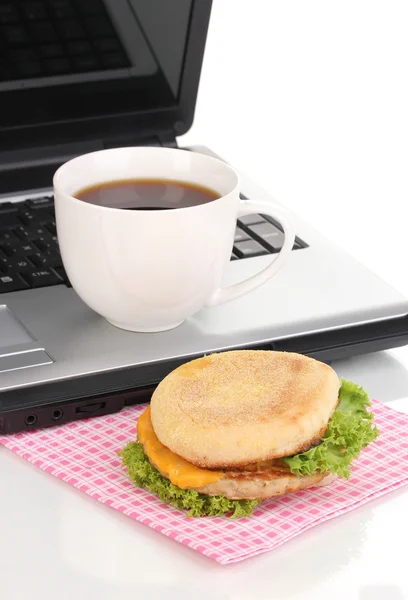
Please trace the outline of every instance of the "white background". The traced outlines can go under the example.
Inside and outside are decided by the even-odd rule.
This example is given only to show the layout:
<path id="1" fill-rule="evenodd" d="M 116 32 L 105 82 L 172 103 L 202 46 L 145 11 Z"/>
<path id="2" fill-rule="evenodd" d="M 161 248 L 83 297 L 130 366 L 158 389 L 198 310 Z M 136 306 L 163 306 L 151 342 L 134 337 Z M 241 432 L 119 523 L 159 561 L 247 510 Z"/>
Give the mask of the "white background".
<path id="1" fill-rule="evenodd" d="M 204 143 L 255 180 L 289 208 L 321 230 L 402 292 L 408 294 L 407 244 L 408 160 L 408 2 L 403 0 L 214 0 L 194 126 L 179 143 Z"/>

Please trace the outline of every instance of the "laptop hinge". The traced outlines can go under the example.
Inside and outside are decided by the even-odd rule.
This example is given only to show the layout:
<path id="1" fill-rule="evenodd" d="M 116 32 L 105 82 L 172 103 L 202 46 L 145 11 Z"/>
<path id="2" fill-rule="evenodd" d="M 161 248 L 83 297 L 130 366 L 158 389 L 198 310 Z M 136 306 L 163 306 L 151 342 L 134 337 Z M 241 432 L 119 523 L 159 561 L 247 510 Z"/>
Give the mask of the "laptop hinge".
<path id="1" fill-rule="evenodd" d="M 60 164 L 76 156 L 90 152 L 105 149 L 126 146 L 154 146 L 177 147 L 177 143 L 175 138 L 170 132 L 144 138 L 130 136 L 107 140 L 93 140 L 88 142 L 80 143 L 58 144 L 51 146 L 36 147 L 27 149 L 7 151 L 0 151 L 0 171 L 8 171 L 14 169 L 19 169 L 40 167 L 49 164 Z"/>
<path id="2" fill-rule="evenodd" d="M 93 140 L 84 143 L 70 144 L 60 144 L 49 146 L 10 151 L 0 151 L 0 196 L 5 196 L 30 190 L 43 189 L 51 186 L 53 174 L 61 164 L 81 154 L 105 149 L 132 146 L 152 146 L 178 148 L 175 137 L 170 132 L 141 138 L 130 136 L 107 140 Z"/>
<path id="3" fill-rule="evenodd" d="M 178 144 L 176 138 L 170 133 L 167 135 L 163 135 L 159 136 L 160 140 L 162 146 L 172 148 L 178 148 Z"/>
<path id="4" fill-rule="evenodd" d="M 169 132 L 168 134 L 166 133 L 161 134 L 144 138 L 137 138 L 137 139 L 130 137 L 122 138 L 118 138 L 113 140 L 105 141 L 103 145 L 105 149 L 112 148 L 123 147 L 135 145 L 136 146 L 151 146 L 177 148 L 177 142 L 174 136 Z"/>

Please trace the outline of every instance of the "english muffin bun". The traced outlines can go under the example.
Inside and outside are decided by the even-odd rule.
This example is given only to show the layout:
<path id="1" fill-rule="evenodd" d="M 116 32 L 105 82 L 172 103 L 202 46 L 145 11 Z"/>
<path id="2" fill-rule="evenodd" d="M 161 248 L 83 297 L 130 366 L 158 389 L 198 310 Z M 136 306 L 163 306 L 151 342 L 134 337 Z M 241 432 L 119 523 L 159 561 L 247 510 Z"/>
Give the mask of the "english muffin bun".
<path id="1" fill-rule="evenodd" d="M 151 400 L 151 418 L 154 430 L 159 441 L 173 452 L 196 466 L 211 469 L 236 469 L 250 464 L 293 455 L 303 451 L 318 443 L 324 435 L 328 422 L 337 406 L 340 382 L 335 372 L 330 366 L 299 354 L 267 351 L 232 351 L 212 355 L 192 361 L 176 369 L 165 378 L 156 389 Z M 307 486 L 305 477 L 300 478 L 290 475 L 280 486 L 293 486 L 296 479 L 303 479 L 302 487 Z M 324 481 L 323 476 L 308 483 L 312 485 Z"/>

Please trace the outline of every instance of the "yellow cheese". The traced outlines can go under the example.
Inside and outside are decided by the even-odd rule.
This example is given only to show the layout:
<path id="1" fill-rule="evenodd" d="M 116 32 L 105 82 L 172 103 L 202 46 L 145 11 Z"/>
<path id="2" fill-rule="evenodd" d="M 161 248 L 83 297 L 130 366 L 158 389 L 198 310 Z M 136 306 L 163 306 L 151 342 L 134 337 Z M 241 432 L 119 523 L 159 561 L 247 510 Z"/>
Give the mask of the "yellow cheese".
<path id="1" fill-rule="evenodd" d="M 217 481 L 224 477 L 224 473 L 219 471 L 213 471 L 197 467 L 172 452 L 158 440 L 152 425 L 149 406 L 139 418 L 137 425 L 137 433 L 138 439 L 144 447 L 144 450 L 151 463 L 166 477 L 175 485 L 183 489 L 191 489 L 200 488 Z"/>

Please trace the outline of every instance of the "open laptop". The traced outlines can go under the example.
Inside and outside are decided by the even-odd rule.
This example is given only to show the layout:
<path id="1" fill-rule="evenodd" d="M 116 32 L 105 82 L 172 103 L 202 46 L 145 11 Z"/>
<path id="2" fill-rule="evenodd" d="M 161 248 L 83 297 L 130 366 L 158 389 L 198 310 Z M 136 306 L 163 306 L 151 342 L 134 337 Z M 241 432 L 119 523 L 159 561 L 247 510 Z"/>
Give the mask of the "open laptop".
<path id="1" fill-rule="evenodd" d="M 159 145 L 177 147 L 177 137 L 186 132 L 192 123 L 210 12 L 211 0 L 0 0 L 0 433 L 8 433 L 120 410 L 123 406 L 148 399 L 159 380 L 180 363 L 206 353 L 234 348 L 265 348 L 300 352 L 325 360 L 407 344 L 408 340 L 408 303 L 406 299 L 298 218 L 297 237 L 290 261 L 268 284 L 241 299 L 216 308 L 205 309 L 173 331 L 154 334 L 138 334 L 116 329 L 84 305 L 70 286 L 59 255 L 51 186 L 53 173 L 63 162 L 77 155 L 104 148 L 133 145 Z M 267 266 L 281 246 L 283 235 L 276 223 L 260 214 L 239 220 L 231 262 L 224 277 L 226 285 L 241 280 Z M 242 195 L 268 201 L 268 196 L 252 182 L 243 179 Z M 208 148 L 197 147 L 189 150 L 213 154 Z"/>

